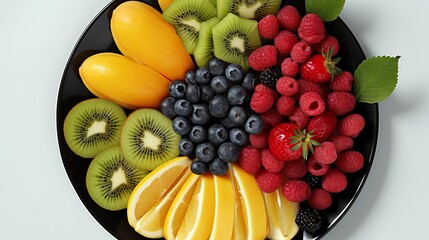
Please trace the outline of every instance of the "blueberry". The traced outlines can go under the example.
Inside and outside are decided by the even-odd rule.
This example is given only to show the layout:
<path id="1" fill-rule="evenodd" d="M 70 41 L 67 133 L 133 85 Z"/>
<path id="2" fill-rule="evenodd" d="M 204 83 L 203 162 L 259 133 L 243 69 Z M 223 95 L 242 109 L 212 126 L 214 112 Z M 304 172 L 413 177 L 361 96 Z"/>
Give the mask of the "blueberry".
<path id="1" fill-rule="evenodd" d="M 190 139 L 186 138 L 182 138 L 179 144 L 179 151 L 181 155 L 187 156 L 191 157 L 193 155 L 194 151 L 194 144 Z"/>
<path id="2" fill-rule="evenodd" d="M 190 170 L 195 174 L 199 175 L 203 175 L 209 171 L 208 167 L 208 163 L 207 165 L 206 163 L 196 160 L 191 163 Z"/>
<path id="3" fill-rule="evenodd" d="M 214 175 L 221 176 L 226 174 L 228 169 L 228 165 L 224 161 L 219 158 L 217 158 L 212 161 L 212 162 L 209 163 L 209 171 Z"/>
<path id="4" fill-rule="evenodd" d="M 233 86 L 228 90 L 227 97 L 231 105 L 239 105 L 243 104 L 247 96 L 247 91 L 243 87 L 239 85 L 234 85 L 236 86 Z"/>
<path id="5" fill-rule="evenodd" d="M 228 113 L 230 108 L 230 105 L 228 100 L 226 96 L 220 95 L 216 95 L 210 100 L 209 105 L 209 112 L 210 112 L 212 116 L 219 118 L 225 117 Z"/>
<path id="6" fill-rule="evenodd" d="M 257 114 L 252 114 L 248 119 L 245 124 L 245 129 L 247 133 L 252 134 L 259 134 L 263 129 L 263 122 L 261 117 Z"/>
<path id="7" fill-rule="evenodd" d="M 188 101 L 184 99 L 180 99 L 176 101 L 174 105 L 174 111 L 175 111 L 177 115 L 182 116 L 187 116 L 191 114 L 193 110 L 192 104 Z"/>
<path id="8" fill-rule="evenodd" d="M 202 101 L 209 102 L 210 100 L 214 95 L 215 94 L 209 85 L 200 85 L 200 98 Z"/>
<path id="9" fill-rule="evenodd" d="M 225 71 L 225 75 L 230 81 L 237 82 L 241 80 L 242 80 L 243 76 L 243 70 L 241 66 L 242 65 L 236 64 L 230 64 L 226 67 Z"/>
<path id="10" fill-rule="evenodd" d="M 247 144 L 248 140 L 248 133 L 244 130 L 241 128 L 234 128 L 229 131 L 229 138 L 232 143 L 239 146 L 243 146 L 243 145 Z"/>
<path id="11" fill-rule="evenodd" d="M 196 146 L 195 152 L 196 158 L 203 162 L 207 163 L 211 161 L 215 158 L 216 154 L 216 148 L 212 143 L 206 142 L 204 143 L 202 143 Z"/>
<path id="12" fill-rule="evenodd" d="M 231 127 L 238 126 L 244 126 L 244 125 L 248 118 L 248 115 L 245 108 L 241 106 L 233 106 L 230 110 L 228 114 L 228 117 L 231 122 Z"/>
<path id="13" fill-rule="evenodd" d="M 238 125 L 234 123 L 232 119 L 228 117 L 224 117 L 226 118 L 222 118 L 221 120 L 222 126 L 223 124 L 226 128 L 230 129 L 236 127 L 238 127 Z"/>
<path id="14" fill-rule="evenodd" d="M 208 105 L 205 103 L 199 103 L 193 105 L 193 111 L 191 115 L 190 114 L 190 119 L 193 124 L 199 125 L 203 125 L 207 124 L 210 120 L 211 116 L 210 114 Z"/>
<path id="15" fill-rule="evenodd" d="M 239 149 L 239 147 L 231 142 L 226 142 L 222 144 L 221 144 L 218 149 L 218 155 L 220 159 L 227 163 L 234 162 L 238 160 L 240 154 Z"/>
<path id="16" fill-rule="evenodd" d="M 210 85 L 213 92 L 218 93 L 223 93 L 227 92 L 230 86 L 230 82 L 225 76 L 221 75 L 220 76 L 216 76 L 211 80 Z"/>
<path id="17" fill-rule="evenodd" d="M 189 70 L 191 71 L 187 71 L 185 75 L 185 81 L 189 84 L 196 84 L 195 71 Z"/>
<path id="18" fill-rule="evenodd" d="M 186 85 L 183 81 L 177 80 L 171 83 L 169 87 L 169 92 L 170 96 L 174 97 L 175 98 L 183 98 L 185 97 Z"/>
<path id="19" fill-rule="evenodd" d="M 189 102 L 194 103 L 198 102 L 200 99 L 200 89 L 197 85 L 191 84 L 187 86 L 185 94 L 186 98 Z"/>
<path id="20" fill-rule="evenodd" d="M 208 130 L 208 138 L 209 142 L 210 142 L 217 146 L 221 144 L 226 141 L 227 141 L 228 137 L 228 131 L 224 125 L 220 123 L 216 123 L 212 125 L 211 125 Z"/>
<path id="21" fill-rule="evenodd" d="M 249 73 L 246 74 L 242 82 L 242 87 L 248 91 L 253 91 L 256 84 L 256 78 L 254 74 L 249 72 Z"/>
<path id="22" fill-rule="evenodd" d="M 171 118 L 175 117 L 177 115 L 175 111 L 174 110 L 174 105 L 176 101 L 176 99 L 172 97 L 167 97 L 161 102 L 160 107 L 161 112 L 162 112 L 166 117 Z"/>
<path id="23" fill-rule="evenodd" d="M 194 125 L 191 129 L 189 133 L 189 138 L 195 143 L 202 143 L 206 141 L 207 139 L 207 129 L 200 125 Z"/>
<path id="24" fill-rule="evenodd" d="M 179 116 L 173 119 L 173 131 L 182 136 L 188 134 L 191 128 L 191 123 L 187 118 L 180 116 Z"/>
<path id="25" fill-rule="evenodd" d="M 207 68 L 202 67 L 196 70 L 195 78 L 197 83 L 200 84 L 208 84 L 210 81 L 211 77 L 210 73 Z"/>
<path id="26" fill-rule="evenodd" d="M 225 65 L 224 61 L 221 60 L 217 58 L 213 58 L 209 60 L 208 65 L 209 72 L 214 76 L 216 76 L 224 74 L 225 69 Z"/>

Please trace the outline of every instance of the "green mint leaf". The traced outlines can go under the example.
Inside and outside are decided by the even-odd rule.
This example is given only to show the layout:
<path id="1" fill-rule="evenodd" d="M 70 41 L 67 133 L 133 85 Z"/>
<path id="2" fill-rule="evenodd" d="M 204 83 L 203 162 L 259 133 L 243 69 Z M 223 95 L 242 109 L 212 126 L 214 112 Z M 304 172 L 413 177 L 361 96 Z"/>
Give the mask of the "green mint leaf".
<path id="1" fill-rule="evenodd" d="M 358 102 L 371 103 L 375 103 L 383 101 L 393 93 L 398 81 L 398 72 L 399 56 L 395 57 L 383 56 L 377 56 L 365 60 L 359 65 L 354 74 L 354 94 Z"/>
<path id="2" fill-rule="evenodd" d="M 345 0 L 305 0 L 306 12 L 308 13 L 312 13 L 316 14 L 321 17 L 324 22 L 327 22 L 335 20 L 340 14 L 345 4 Z"/>

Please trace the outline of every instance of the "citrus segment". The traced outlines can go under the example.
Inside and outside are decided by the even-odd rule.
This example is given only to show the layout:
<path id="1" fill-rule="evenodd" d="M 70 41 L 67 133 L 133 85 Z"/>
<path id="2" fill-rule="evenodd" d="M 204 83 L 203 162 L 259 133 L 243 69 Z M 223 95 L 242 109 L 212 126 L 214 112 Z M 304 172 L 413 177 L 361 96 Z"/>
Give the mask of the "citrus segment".
<path id="1" fill-rule="evenodd" d="M 240 194 L 238 191 L 238 187 L 235 181 L 233 176 L 232 171 L 229 171 L 228 173 L 231 180 L 232 181 L 233 191 L 235 201 L 234 212 L 233 229 L 232 240 L 246 240 L 246 227 L 243 216 L 242 205 L 242 199 Z M 231 165 L 230 168 L 231 169 Z"/>
<path id="2" fill-rule="evenodd" d="M 295 222 L 295 220 L 297 213 L 299 209 L 299 203 L 293 202 L 288 201 L 283 195 L 280 190 L 277 190 L 276 192 L 279 204 L 280 204 L 279 209 L 279 213 L 282 217 L 280 218 L 281 222 L 280 221 L 280 226 L 282 226 L 282 230 L 283 236 L 287 237 L 284 239 L 291 239 L 296 235 L 299 230 L 299 228 Z"/>
<path id="3" fill-rule="evenodd" d="M 142 235 L 149 238 L 163 238 L 163 228 L 165 219 L 169 209 L 174 199 L 181 188 L 188 178 L 190 176 L 191 172 L 188 167 L 179 177 L 178 179 L 168 192 L 139 220 L 136 225 L 135 230 Z"/>
<path id="4" fill-rule="evenodd" d="M 225 239 L 231 239 L 233 230 L 234 216 L 234 211 L 235 199 L 233 191 L 233 183 L 231 179 L 228 175 L 218 176 L 215 175 L 214 178 L 215 200 L 215 208 L 214 217 L 213 228 L 210 235 L 210 240 Z"/>
<path id="5" fill-rule="evenodd" d="M 170 188 L 172 185 L 182 173 L 184 169 L 189 167 L 191 160 L 186 157 L 177 157 L 161 165 L 148 174 L 145 178 L 142 179 L 132 192 L 128 201 L 127 212 L 128 221 L 131 226 L 135 228 L 137 221 L 145 215 L 161 198 Z"/>
<path id="6" fill-rule="evenodd" d="M 212 175 L 208 174 L 202 176 L 196 188 L 191 201 L 187 210 L 186 214 L 180 227 L 177 234 L 177 239 L 185 239 L 189 240 L 193 239 L 197 240 L 204 239 L 208 239 L 210 235 L 214 219 L 215 202 L 214 191 L 214 179 Z"/>
<path id="7" fill-rule="evenodd" d="M 246 239 L 265 239 L 267 230 L 267 220 L 264 201 L 261 191 L 258 186 L 254 177 L 246 172 L 240 167 L 238 165 L 232 164 L 231 166 L 238 189 L 237 189 L 241 196 L 242 200 L 242 207 L 244 219 L 246 226 Z"/>
<path id="8" fill-rule="evenodd" d="M 194 194 L 195 189 L 200 178 L 201 175 L 191 174 L 175 197 L 166 216 L 164 223 L 163 232 L 164 238 L 169 239 L 176 239 L 177 233 L 180 227 L 188 209 L 190 203 Z"/>
<path id="9" fill-rule="evenodd" d="M 269 232 L 267 237 L 270 239 L 280 239 L 289 240 L 293 238 L 297 233 L 299 229 L 295 222 L 295 217 L 298 210 L 299 204 L 288 201 L 282 194 L 279 189 L 274 192 L 270 193 L 263 193 L 269 226 Z"/>

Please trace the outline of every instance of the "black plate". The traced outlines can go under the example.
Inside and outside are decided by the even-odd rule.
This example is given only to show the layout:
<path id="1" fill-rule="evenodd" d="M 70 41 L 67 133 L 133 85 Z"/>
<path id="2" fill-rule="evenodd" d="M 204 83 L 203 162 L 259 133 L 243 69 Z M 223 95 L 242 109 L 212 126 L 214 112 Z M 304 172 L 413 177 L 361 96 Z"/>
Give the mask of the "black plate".
<path id="1" fill-rule="evenodd" d="M 126 0 L 118 0 L 111 2 L 97 15 L 84 32 L 73 50 L 64 71 L 59 89 L 57 107 L 57 132 L 60 151 L 65 169 L 72 184 L 84 205 L 99 223 L 116 238 L 122 240 L 141 240 L 145 238 L 136 233 L 133 228 L 129 226 L 125 210 L 113 212 L 102 209 L 92 201 L 86 189 L 85 179 L 86 171 L 90 163 L 89 159 L 81 159 L 68 148 L 63 135 L 63 122 L 69 110 L 80 101 L 94 97 L 84 86 L 78 74 L 78 68 L 86 58 L 96 53 L 109 51 L 119 53 L 111 35 L 109 22 L 113 9 Z M 310 235 L 299 232 L 293 240 L 310 239 L 319 239 L 335 226 L 347 212 L 357 197 L 365 182 L 371 167 L 375 152 L 378 132 L 378 104 L 358 104 L 355 111 L 363 115 L 366 121 L 366 125 L 363 131 L 355 141 L 355 149 L 363 153 L 365 160 L 365 167 L 357 173 L 348 176 L 350 183 L 344 192 L 334 195 L 333 205 L 324 215 L 328 223 L 318 235 Z M 365 58 L 364 54 L 356 39 L 341 18 L 326 24 L 327 32 L 337 37 L 340 43 L 340 50 L 339 54 L 342 58 L 340 65 L 342 69 L 353 72 Z M 304 13 L 304 1 L 300 0 L 283 1 L 298 7 L 302 14 Z M 144 1 L 159 10 L 158 1 Z"/>

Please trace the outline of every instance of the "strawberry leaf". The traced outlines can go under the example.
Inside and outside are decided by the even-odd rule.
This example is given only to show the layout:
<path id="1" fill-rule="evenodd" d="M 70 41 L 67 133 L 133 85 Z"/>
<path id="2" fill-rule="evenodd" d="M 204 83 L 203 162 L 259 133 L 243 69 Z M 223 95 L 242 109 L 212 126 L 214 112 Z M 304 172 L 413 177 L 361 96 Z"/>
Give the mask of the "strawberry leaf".
<path id="1" fill-rule="evenodd" d="M 398 81 L 398 68 L 399 56 L 395 57 L 383 56 L 377 56 L 365 60 L 359 65 L 354 74 L 354 94 L 358 102 L 369 103 L 375 103 L 383 101 L 393 93 Z"/>
<path id="2" fill-rule="evenodd" d="M 345 0 L 305 0 L 306 12 L 308 13 L 312 13 L 316 14 L 320 17 L 321 17 L 324 22 L 327 22 L 335 20 L 340 14 L 345 4 Z"/>

